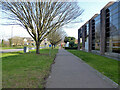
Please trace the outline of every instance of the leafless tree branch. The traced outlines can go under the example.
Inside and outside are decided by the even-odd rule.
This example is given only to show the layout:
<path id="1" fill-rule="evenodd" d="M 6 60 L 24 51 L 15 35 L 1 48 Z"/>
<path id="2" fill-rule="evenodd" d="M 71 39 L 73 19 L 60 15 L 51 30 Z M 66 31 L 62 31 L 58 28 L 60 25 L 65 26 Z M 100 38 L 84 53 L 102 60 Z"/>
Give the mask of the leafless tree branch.
<path id="1" fill-rule="evenodd" d="M 2 8 L 3 12 L 8 13 L 9 13 L 9 18 L 7 18 L 11 20 L 15 20 L 19 21 L 19 25 L 20 25 L 26 29 L 31 36 L 35 41 L 36 43 L 37 49 L 36 53 L 39 53 L 39 48 L 40 44 L 44 38 L 46 38 L 48 34 L 55 30 L 56 30 L 74 20 L 83 13 L 83 11 L 77 4 L 77 2 L 52 2 L 52 0 L 51 0 L 48 2 L 7 2 L 7 0 L 2 0 L 0 3 L 2 4 Z"/>

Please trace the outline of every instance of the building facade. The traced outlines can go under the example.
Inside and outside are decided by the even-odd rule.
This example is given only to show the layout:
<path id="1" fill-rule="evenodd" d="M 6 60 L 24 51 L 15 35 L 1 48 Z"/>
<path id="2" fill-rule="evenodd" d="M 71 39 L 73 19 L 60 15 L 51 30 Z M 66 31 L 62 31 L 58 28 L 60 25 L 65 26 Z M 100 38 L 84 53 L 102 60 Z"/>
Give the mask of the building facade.
<path id="1" fill-rule="evenodd" d="M 81 47 L 82 47 L 82 50 L 89 52 L 97 52 L 103 55 L 103 54 L 108 55 L 115 57 L 116 57 L 120 58 L 120 1 L 118 2 L 109 2 L 100 12 L 100 14 L 96 14 L 88 21 L 81 27 L 78 30 L 78 50 L 80 50 L 80 47 Z M 82 37 L 82 45 L 83 46 L 81 46 L 80 45 L 80 41 Z"/>

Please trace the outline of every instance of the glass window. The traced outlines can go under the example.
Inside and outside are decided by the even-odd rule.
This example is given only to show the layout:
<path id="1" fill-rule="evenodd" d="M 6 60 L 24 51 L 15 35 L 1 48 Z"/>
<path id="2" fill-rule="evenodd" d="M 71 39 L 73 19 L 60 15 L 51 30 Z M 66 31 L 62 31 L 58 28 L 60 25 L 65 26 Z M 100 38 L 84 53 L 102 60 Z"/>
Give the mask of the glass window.
<path id="1" fill-rule="evenodd" d="M 112 25 L 110 29 L 111 31 L 109 32 L 113 32 L 112 33 L 118 30 L 118 25 Z"/>
<path id="2" fill-rule="evenodd" d="M 118 18 L 118 13 L 114 14 L 113 17 L 112 15 L 113 19 Z"/>
<path id="3" fill-rule="evenodd" d="M 117 2 L 115 3 L 109 7 L 110 13 L 110 19 L 109 17 L 110 23 L 110 31 L 109 35 L 111 36 L 106 37 L 106 51 L 109 52 L 120 53 L 120 33 L 119 35 L 120 31 L 120 18 L 117 17 L 120 17 L 120 12 L 118 12 L 118 8 L 120 11 L 120 8 L 117 7 L 120 7 L 120 6 L 117 6 L 118 4 Z M 119 4 L 120 5 L 120 1 Z"/>
<path id="4" fill-rule="evenodd" d="M 89 35 L 89 24 L 87 24 L 87 35 Z"/>
<path id="5" fill-rule="evenodd" d="M 112 5 L 112 9 L 116 9 L 114 8 L 118 7 L 118 3 L 116 2 Z"/>
<path id="6" fill-rule="evenodd" d="M 120 12 L 120 0 L 118 3 L 118 8 Z"/>
<path id="7" fill-rule="evenodd" d="M 120 30 L 120 18 L 118 18 L 118 30 Z"/>
<path id="8" fill-rule="evenodd" d="M 112 21 L 114 25 L 118 23 L 118 18 L 114 18 L 116 19 L 112 19 L 114 20 Z"/>
<path id="9" fill-rule="evenodd" d="M 120 18 L 120 12 L 118 12 L 118 18 Z"/>
<path id="10" fill-rule="evenodd" d="M 100 15 L 98 15 L 95 19 L 95 50 L 100 50 Z"/>
<path id="11" fill-rule="evenodd" d="M 114 9 L 112 12 L 111 10 L 111 15 L 112 15 L 118 12 L 118 8 Z"/>

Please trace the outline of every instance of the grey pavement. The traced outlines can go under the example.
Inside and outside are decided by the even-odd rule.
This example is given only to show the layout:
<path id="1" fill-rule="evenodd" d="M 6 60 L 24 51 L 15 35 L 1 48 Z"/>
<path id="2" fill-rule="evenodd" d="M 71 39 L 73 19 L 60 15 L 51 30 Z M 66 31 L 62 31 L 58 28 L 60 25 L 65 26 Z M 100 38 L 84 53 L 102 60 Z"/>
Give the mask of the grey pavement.
<path id="1" fill-rule="evenodd" d="M 5 53 L 12 52 L 23 51 L 23 49 L 4 49 L 6 50 L 0 49 L 0 53 Z M 37 48 L 34 47 L 33 48 L 29 48 L 29 50 L 33 50 Z M 44 47 L 40 47 L 40 49 L 46 48 Z"/>
<path id="2" fill-rule="evenodd" d="M 48 79 L 47 78 L 46 88 L 113 88 L 113 86 L 105 80 L 100 77 L 95 73 L 93 69 L 90 68 L 90 66 L 81 60 L 77 58 L 72 54 L 66 51 L 67 50 L 60 49 L 57 55 L 55 60 L 55 64 L 52 65 L 52 70 L 50 75 Z"/>
<path id="3" fill-rule="evenodd" d="M 0 53 L 4 53 L 13 52 L 22 51 L 24 49 L 8 49 L 4 50 L 0 49 Z"/>

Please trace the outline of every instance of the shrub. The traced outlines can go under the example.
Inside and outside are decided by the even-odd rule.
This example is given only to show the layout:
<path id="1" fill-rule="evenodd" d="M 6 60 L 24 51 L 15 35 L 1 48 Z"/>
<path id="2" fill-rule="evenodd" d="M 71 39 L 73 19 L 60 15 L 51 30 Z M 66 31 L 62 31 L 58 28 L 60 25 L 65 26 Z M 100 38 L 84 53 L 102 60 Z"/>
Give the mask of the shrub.
<path id="1" fill-rule="evenodd" d="M 74 45 L 74 41 L 70 41 L 69 44 L 70 47 L 73 47 Z"/>
<path id="2" fill-rule="evenodd" d="M 74 47 L 78 47 L 78 44 L 74 44 Z"/>
<path id="3" fill-rule="evenodd" d="M 76 50 L 78 48 L 76 47 L 65 47 L 65 49 L 72 49 Z"/>

